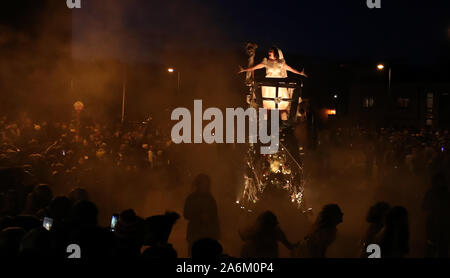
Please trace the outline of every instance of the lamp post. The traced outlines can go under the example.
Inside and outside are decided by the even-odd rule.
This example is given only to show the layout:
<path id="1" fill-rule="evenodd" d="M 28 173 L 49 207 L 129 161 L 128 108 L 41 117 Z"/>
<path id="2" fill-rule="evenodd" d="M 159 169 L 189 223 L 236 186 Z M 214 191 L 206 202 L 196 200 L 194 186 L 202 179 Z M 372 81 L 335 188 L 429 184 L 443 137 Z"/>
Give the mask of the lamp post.
<path id="1" fill-rule="evenodd" d="M 127 68 L 125 67 L 124 69 L 122 81 L 122 101 L 121 118 L 121 123 L 124 124 L 125 118 L 125 111 L 126 99 L 127 81 Z"/>
<path id="2" fill-rule="evenodd" d="M 391 88 L 391 68 L 389 65 L 388 70 L 388 92 L 390 92 Z M 379 71 L 383 71 L 385 69 L 385 65 L 383 64 L 379 64 L 378 63 L 377 68 Z"/>
<path id="3" fill-rule="evenodd" d="M 391 66 L 388 66 L 388 85 L 386 97 L 389 99 L 392 98 L 391 93 Z M 389 113 L 388 115 L 389 108 L 386 108 L 390 106 L 386 106 L 384 109 L 384 116 L 385 120 L 388 120 L 389 118 Z M 380 63 L 380 64 L 377 65 L 377 69 L 380 71 L 382 71 L 385 69 L 385 65 Z"/>
<path id="4" fill-rule="evenodd" d="M 172 73 L 176 72 L 177 74 L 177 93 L 181 92 L 180 91 L 180 71 L 178 70 L 173 69 L 175 68 L 168 68 L 168 72 L 172 74 Z"/>
<path id="5" fill-rule="evenodd" d="M 75 139 L 77 143 L 79 139 L 80 121 L 80 114 L 84 107 L 84 106 L 83 102 L 79 101 L 76 101 L 73 105 L 74 109 L 76 113 L 76 135 Z"/>

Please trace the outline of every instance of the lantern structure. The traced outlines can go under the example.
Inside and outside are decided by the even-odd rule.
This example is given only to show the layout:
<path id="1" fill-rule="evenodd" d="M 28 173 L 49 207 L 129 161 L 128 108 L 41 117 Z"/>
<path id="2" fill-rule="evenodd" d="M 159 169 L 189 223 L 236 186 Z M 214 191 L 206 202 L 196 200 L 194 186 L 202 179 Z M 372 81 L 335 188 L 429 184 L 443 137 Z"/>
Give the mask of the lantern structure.
<path id="1" fill-rule="evenodd" d="M 303 195 L 304 181 L 303 168 L 300 153 L 300 149 L 294 135 L 294 130 L 297 119 L 297 112 L 301 99 L 303 84 L 300 79 L 295 80 L 286 78 L 267 78 L 257 81 L 253 80 L 249 89 L 249 93 L 247 97 L 247 101 L 251 107 L 263 107 L 267 109 L 277 109 L 280 113 L 280 145 L 277 153 L 268 155 L 263 155 L 258 152 L 258 144 L 249 144 L 245 160 L 244 188 L 237 201 L 240 207 L 251 210 L 251 207 L 257 205 L 257 203 L 267 195 L 277 192 L 282 192 L 289 201 L 297 208 L 305 210 Z"/>

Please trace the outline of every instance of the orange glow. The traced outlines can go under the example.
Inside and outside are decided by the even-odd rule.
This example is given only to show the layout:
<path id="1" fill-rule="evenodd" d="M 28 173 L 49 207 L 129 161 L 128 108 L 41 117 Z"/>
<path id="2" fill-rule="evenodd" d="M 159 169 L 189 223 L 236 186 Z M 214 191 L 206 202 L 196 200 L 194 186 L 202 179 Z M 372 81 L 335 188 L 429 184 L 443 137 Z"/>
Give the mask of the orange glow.
<path id="1" fill-rule="evenodd" d="M 383 70 L 385 66 L 382 64 L 378 64 L 377 67 L 378 70 Z"/>
<path id="2" fill-rule="evenodd" d="M 174 69 L 172 68 L 168 68 L 168 72 L 171 73 L 175 72 L 174 71 Z"/>
<path id="3" fill-rule="evenodd" d="M 80 101 L 76 101 L 73 106 L 74 106 L 75 111 L 79 112 L 83 110 L 84 106 L 84 104 Z"/>
<path id="4" fill-rule="evenodd" d="M 336 115 L 336 110 L 334 109 L 328 109 L 327 112 L 328 115 Z"/>

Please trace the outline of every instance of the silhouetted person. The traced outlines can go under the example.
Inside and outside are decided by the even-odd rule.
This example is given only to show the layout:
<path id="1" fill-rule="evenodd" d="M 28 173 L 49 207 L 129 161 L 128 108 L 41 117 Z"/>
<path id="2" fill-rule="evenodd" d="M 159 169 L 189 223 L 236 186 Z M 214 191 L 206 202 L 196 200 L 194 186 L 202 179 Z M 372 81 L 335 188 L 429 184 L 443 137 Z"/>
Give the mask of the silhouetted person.
<path id="1" fill-rule="evenodd" d="M 290 251 L 296 246 L 289 242 L 279 225 L 277 218 L 271 211 L 266 211 L 259 215 L 255 224 L 244 232 L 240 232 L 240 236 L 245 242 L 241 250 L 241 257 L 246 258 L 277 258 L 279 255 L 278 242 L 280 242 L 286 246 Z"/>
<path id="2" fill-rule="evenodd" d="M 425 257 L 448 257 L 449 253 L 450 221 L 450 194 L 443 175 L 440 174 L 433 177 L 432 182 L 432 186 L 425 195 L 423 203 L 423 208 L 427 214 L 426 219 L 426 244 Z"/>
<path id="3" fill-rule="evenodd" d="M 148 246 L 142 254 L 142 258 L 146 259 L 159 258 L 177 258 L 177 252 L 168 241 L 170 234 L 172 230 L 173 226 L 180 217 L 178 213 L 174 212 L 167 212 L 163 215 L 158 215 L 150 217 L 145 220 L 145 235 L 144 244 Z"/>
<path id="4" fill-rule="evenodd" d="M 98 210 L 96 205 L 89 201 L 77 201 L 73 207 L 70 216 L 70 233 L 68 237 L 68 241 L 70 244 L 74 243 L 79 245 L 82 250 L 81 259 L 85 261 L 92 261 L 110 258 L 116 256 L 116 247 L 115 245 L 116 241 L 113 233 L 107 228 L 102 228 L 98 226 Z"/>
<path id="5" fill-rule="evenodd" d="M 56 248 L 56 242 L 51 232 L 46 230 L 42 226 L 37 228 L 33 229 L 24 235 L 20 245 L 20 252 L 19 256 L 23 258 L 36 258 L 40 259 L 45 258 L 51 258 L 56 256 L 57 249 Z"/>
<path id="6" fill-rule="evenodd" d="M 120 214 L 118 221 L 115 228 L 114 233 L 117 238 L 117 246 L 120 257 L 125 258 L 135 258 L 139 257 L 140 253 L 140 249 L 144 241 L 144 220 L 136 215 L 133 209 L 127 209 Z"/>
<path id="7" fill-rule="evenodd" d="M 337 225 L 343 221 L 343 213 L 337 204 L 329 204 L 324 206 L 319 214 L 313 227 L 313 231 L 307 235 L 300 245 L 293 253 L 293 257 L 312 258 L 325 258 L 328 247 L 335 241 L 337 234 Z"/>
<path id="8" fill-rule="evenodd" d="M 72 244 L 74 243 L 79 245 L 81 249 L 81 260 L 90 262 L 95 261 L 100 261 L 106 259 L 117 258 L 116 244 L 116 240 L 113 233 L 108 228 L 96 227 L 87 228 L 76 230 L 70 234 L 67 244 Z"/>
<path id="9" fill-rule="evenodd" d="M 19 252 L 20 243 L 26 232 L 23 228 L 15 227 L 11 227 L 5 229 L 0 232 L 0 259 L 2 259 L 13 258 L 17 256 Z"/>
<path id="10" fill-rule="evenodd" d="M 56 242 L 58 255 L 62 257 L 66 257 L 67 238 L 69 231 L 69 227 L 67 222 L 69 218 L 71 211 L 72 207 L 72 203 L 68 197 L 64 196 L 58 196 L 52 200 L 49 206 L 45 210 L 41 210 L 40 214 L 41 218 L 48 217 L 53 219 L 53 224 L 51 230 L 54 236 Z"/>
<path id="11" fill-rule="evenodd" d="M 55 225 L 55 223 L 61 223 L 66 220 L 69 216 L 72 206 L 70 199 L 65 196 L 58 196 L 53 199 L 49 205 L 45 212 L 46 214 L 43 216 L 51 217 L 54 221 L 53 225 Z"/>
<path id="12" fill-rule="evenodd" d="M 386 216 L 385 225 L 383 229 L 377 237 L 376 243 L 380 246 L 382 258 L 401 258 L 406 256 L 409 252 L 409 232 L 408 213 L 405 208 L 400 206 L 396 206 L 389 210 Z"/>
<path id="13" fill-rule="evenodd" d="M 97 227 L 98 219 L 98 211 L 97 206 L 93 203 L 89 201 L 78 201 L 73 205 L 69 218 L 72 229 L 78 229 L 93 228 Z"/>
<path id="14" fill-rule="evenodd" d="M 220 243 L 216 240 L 208 238 L 203 238 L 205 239 L 200 239 L 194 242 L 192 246 L 191 255 L 193 259 L 213 260 L 222 257 L 223 253 L 223 249 Z"/>
<path id="15" fill-rule="evenodd" d="M 25 214 L 29 214 L 36 215 L 40 210 L 45 208 L 49 205 L 53 198 L 53 195 L 51 190 L 48 185 L 44 184 L 40 184 L 30 193 L 28 194 L 26 207 L 25 210 Z"/>
<path id="16" fill-rule="evenodd" d="M 377 234 L 381 231 L 385 224 L 385 219 L 388 212 L 390 208 L 389 204 L 385 202 L 378 202 L 370 208 L 366 217 L 366 221 L 369 225 L 367 229 L 361 242 L 362 248 L 360 256 L 366 259 L 367 255 L 366 249 L 368 245 L 375 243 L 376 238 Z"/>
<path id="17" fill-rule="evenodd" d="M 210 177 L 204 174 L 200 174 L 193 180 L 193 185 L 194 191 L 186 199 L 184 207 L 184 218 L 188 220 L 187 235 L 188 246 L 191 251 L 192 244 L 197 240 L 203 238 L 209 238 L 218 240 L 220 237 L 220 232 L 217 208 L 216 202 L 210 191 L 211 182 Z"/>

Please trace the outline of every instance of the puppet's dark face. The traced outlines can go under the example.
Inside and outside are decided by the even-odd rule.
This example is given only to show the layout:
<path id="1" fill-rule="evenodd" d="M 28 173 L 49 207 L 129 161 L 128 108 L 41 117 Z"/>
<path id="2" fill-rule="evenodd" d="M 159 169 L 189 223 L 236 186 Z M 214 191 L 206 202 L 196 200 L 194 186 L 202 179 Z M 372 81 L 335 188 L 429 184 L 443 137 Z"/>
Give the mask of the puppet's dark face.
<path id="1" fill-rule="evenodd" d="M 257 45 L 256 44 L 248 43 L 246 47 L 247 54 L 250 56 L 251 56 L 255 55 L 255 51 L 257 47 Z"/>

